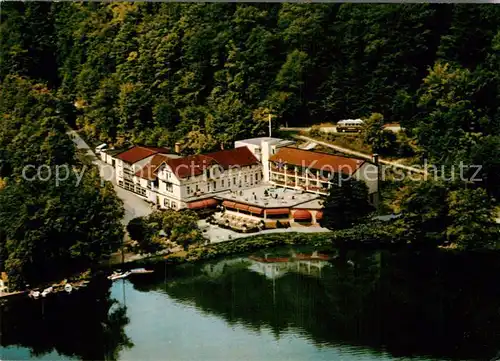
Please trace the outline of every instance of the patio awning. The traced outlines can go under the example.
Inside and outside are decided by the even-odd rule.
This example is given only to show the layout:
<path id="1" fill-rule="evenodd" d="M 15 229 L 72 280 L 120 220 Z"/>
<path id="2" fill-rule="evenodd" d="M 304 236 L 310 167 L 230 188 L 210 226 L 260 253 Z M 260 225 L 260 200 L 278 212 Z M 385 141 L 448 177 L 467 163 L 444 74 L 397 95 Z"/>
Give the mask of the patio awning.
<path id="1" fill-rule="evenodd" d="M 239 209 L 237 210 L 248 211 L 249 207 L 248 205 L 237 203 L 235 203 L 234 206 L 234 208 Z"/>
<path id="2" fill-rule="evenodd" d="M 249 212 L 253 214 L 260 215 L 263 213 L 263 209 L 262 208 L 250 206 L 248 209 Z"/>
<path id="3" fill-rule="evenodd" d="M 235 208 L 235 202 L 233 202 L 225 200 L 226 201 L 223 201 L 222 205 L 227 208 Z"/>
<path id="4" fill-rule="evenodd" d="M 192 202 L 187 205 L 189 209 L 198 209 L 205 208 L 217 205 L 218 204 L 217 200 L 213 199 L 214 198 L 210 198 L 208 199 L 197 201 Z"/>
<path id="5" fill-rule="evenodd" d="M 288 215 L 289 211 L 289 209 L 287 208 L 275 208 L 273 209 L 266 209 L 266 215 Z"/>
<path id="6" fill-rule="evenodd" d="M 294 212 L 293 217 L 295 220 L 300 221 L 308 221 L 312 219 L 311 213 L 309 211 L 305 210 L 298 210 Z"/>

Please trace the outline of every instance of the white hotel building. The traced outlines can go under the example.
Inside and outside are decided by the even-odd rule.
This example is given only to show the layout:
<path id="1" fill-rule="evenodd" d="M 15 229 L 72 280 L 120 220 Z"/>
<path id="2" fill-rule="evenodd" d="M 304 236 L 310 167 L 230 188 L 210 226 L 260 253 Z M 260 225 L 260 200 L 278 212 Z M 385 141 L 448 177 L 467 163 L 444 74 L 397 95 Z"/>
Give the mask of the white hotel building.
<path id="1" fill-rule="evenodd" d="M 378 166 L 371 162 L 354 158 L 311 151 L 297 148 L 295 142 L 272 137 L 264 137 L 237 141 L 233 149 L 204 154 L 181 157 L 177 154 L 170 153 L 168 149 L 136 146 L 114 156 L 116 167 L 116 180 L 118 185 L 137 194 L 162 209 L 199 209 L 223 204 L 228 214 L 251 218 L 255 221 L 279 217 L 291 221 L 315 224 L 321 219 L 322 198 L 334 184 L 330 177 L 336 173 L 355 177 L 366 182 L 369 190 L 370 201 L 375 204 L 378 202 Z M 269 192 L 264 190 L 271 187 L 273 189 L 282 189 L 281 199 L 276 198 L 267 200 Z"/>

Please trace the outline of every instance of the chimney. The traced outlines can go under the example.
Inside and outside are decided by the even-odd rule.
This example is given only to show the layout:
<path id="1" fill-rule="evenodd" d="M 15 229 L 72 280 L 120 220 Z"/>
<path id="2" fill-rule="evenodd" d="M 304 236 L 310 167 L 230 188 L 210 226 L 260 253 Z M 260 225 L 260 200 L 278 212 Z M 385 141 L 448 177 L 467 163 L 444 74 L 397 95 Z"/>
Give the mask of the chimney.
<path id="1" fill-rule="evenodd" d="M 180 154 L 181 152 L 181 144 L 180 142 L 176 142 L 175 144 L 174 151 L 176 154 Z"/>

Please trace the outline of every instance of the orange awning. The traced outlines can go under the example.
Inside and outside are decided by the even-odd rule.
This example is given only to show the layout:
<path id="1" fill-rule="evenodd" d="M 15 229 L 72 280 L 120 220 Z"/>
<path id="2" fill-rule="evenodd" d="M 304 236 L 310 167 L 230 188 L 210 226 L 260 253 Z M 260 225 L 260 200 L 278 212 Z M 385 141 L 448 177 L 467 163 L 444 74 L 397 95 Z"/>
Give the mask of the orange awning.
<path id="1" fill-rule="evenodd" d="M 263 209 L 258 207 L 254 207 L 250 206 L 248 209 L 249 212 L 253 214 L 260 215 L 262 214 L 263 210 Z"/>
<path id="2" fill-rule="evenodd" d="M 226 201 L 223 201 L 222 205 L 227 208 L 235 208 L 235 202 L 233 202 L 225 200 Z"/>
<path id="3" fill-rule="evenodd" d="M 323 216 L 323 212 L 321 211 L 317 211 L 316 214 L 316 220 L 321 220 Z"/>
<path id="4" fill-rule="evenodd" d="M 237 210 L 248 211 L 249 207 L 248 205 L 237 203 L 235 203 L 234 208 L 239 209 Z"/>
<path id="5" fill-rule="evenodd" d="M 188 208 L 191 209 L 198 209 L 205 208 L 217 205 L 218 203 L 215 199 L 211 198 L 209 199 L 207 199 L 188 203 Z"/>
<path id="6" fill-rule="evenodd" d="M 289 209 L 287 208 L 275 208 L 273 209 L 266 209 L 266 215 L 288 215 L 289 211 Z"/>
<path id="7" fill-rule="evenodd" d="M 309 211 L 305 210 L 298 210 L 293 213 L 293 218 L 296 220 L 303 221 L 307 221 L 312 219 L 311 213 Z"/>

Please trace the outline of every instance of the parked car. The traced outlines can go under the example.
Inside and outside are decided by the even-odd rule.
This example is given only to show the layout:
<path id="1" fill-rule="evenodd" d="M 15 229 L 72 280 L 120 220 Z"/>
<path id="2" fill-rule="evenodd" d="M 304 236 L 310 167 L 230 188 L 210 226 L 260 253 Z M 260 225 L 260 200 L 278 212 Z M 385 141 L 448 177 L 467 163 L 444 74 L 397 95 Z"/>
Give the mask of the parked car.
<path id="1" fill-rule="evenodd" d="M 104 143 L 100 145 L 95 148 L 95 152 L 96 154 L 100 154 L 101 151 L 107 148 L 107 144 L 105 143 Z"/>

